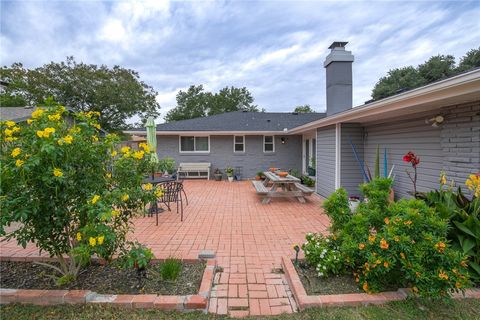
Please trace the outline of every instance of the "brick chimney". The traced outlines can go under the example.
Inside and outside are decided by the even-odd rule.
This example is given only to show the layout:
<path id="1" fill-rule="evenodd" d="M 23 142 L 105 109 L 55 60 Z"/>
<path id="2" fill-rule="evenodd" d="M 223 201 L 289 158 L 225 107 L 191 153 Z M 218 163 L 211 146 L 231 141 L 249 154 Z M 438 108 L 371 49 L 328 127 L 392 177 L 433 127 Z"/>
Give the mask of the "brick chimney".
<path id="1" fill-rule="evenodd" d="M 331 51 L 324 61 L 324 66 L 326 69 L 326 104 L 327 116 L 329 116 L 352 108 L 352 64 L 354 60 L 354 57 L 350 51 L 346 51 L 345 47 L 348 42 L 333 42 L 330 46 Z"/>

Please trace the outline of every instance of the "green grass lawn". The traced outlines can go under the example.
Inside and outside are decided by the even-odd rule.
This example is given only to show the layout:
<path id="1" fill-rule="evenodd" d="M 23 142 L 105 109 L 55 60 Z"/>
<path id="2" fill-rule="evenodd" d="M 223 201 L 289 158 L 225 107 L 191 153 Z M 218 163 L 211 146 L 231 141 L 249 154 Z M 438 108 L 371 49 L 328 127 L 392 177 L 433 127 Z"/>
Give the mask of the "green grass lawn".
<path id="1" fill-rule="evenodd" d="M 394 302 L 381 306 L 375 306 L 348 308 L 316 308 L 298 313 L 271 317 L 253 317 L 249 319 L 292 319 L 296 320 L 311 319 L 386 319 L 390 320 L 405 319 L 480 319 L 480 300 L 467 299 L 463 300 L 448 300 L 444 301 L 436 300 L 431 301 L 418 299 L 399 302 Z M 94 320 L 105 319 L 183 319 L 188 320 L 229 319 L 211 314 L 164 312 L 157 310 L 131 310 L 93 305 L 83 305 L 73 306 L 65 305 L 50 307 L 15 305 L 0 306 L 0 319 L 4 320 L 9 319 L 66 319 L 85 320 L 90 319 Z"/>

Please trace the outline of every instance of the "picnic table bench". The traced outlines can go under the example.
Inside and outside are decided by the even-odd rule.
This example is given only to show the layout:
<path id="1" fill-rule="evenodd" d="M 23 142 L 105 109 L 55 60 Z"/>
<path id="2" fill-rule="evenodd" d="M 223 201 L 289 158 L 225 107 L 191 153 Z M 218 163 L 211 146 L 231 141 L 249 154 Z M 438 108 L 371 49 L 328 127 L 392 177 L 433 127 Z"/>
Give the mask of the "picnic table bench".
<path id="1" fill-rule="evenodd" d="M 314 191 L 307 187 L 300 184 L 300 179 L 290 175 L 288 175 L 285 177 L 281 177 L 271 172 L 264 172 L 265 177 L 265 181 L 252 181 L 253 187 L 254 185 L 256 191 L 259 195 L 263 196 L 262 203 L 267 205 L 271 200 L 272 198 L 279 197 L 295 197 L 302 203 L 306 203 L 304 196 L 310 196 Z M 269 189 L 269 184 L 271 186 Z"/>

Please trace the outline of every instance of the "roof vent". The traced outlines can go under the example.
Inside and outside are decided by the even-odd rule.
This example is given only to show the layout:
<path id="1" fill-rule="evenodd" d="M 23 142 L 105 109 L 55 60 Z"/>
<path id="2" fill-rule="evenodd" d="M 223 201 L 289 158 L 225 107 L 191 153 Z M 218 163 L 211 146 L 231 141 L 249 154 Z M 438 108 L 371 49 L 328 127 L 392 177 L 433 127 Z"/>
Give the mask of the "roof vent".
<path id="1" fill-rule="evenodd" d="M 246 110 L 242 110 L 243 113 L 247 113 L 249 111 Z"/>
<path id="2" fill-rule="evenodd" d="M 265 120 L 268 122 L 271 122 L 271 120 L 269 119 Z"/>
<path id="3" fill-rule="evenodd" d="M 292 115 L 298 115 L 298 112 L 292 112 Z"/>
<path id="4" fill-rule="evenodd" d="M 24 109 L 33 109 L 33 106 L 24 106 Z"/>

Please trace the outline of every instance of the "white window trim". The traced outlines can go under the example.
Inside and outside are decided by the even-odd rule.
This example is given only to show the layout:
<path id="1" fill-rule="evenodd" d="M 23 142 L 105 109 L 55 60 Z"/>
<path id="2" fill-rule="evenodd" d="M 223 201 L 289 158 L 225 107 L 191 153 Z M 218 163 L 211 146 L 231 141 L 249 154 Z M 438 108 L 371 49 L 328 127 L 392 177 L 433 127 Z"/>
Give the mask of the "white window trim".
<path id="1" fill-rule="evenodd" d="M 245 153 L 246 146 L 245 145 L 245 135 L 234 135 L 233 138 L 233 152 L 236 153 Z M 235 148 L 236 143 L 237 145 L 236 141 L 236 137 L 242 137 L 243 141 L 242 139 L 243 151 L 236 151 Z M 239 142 L 238 144 L 240 144 Z"/>
<path id="2" fill-rule="evenodd" d="M 179 153 L 187 154 L 190 153 L 198 153 L 203 154 L 210 153 L 210 136 L 196 135 L 179 135 Z M 196 149 L 196 138 L 199 137 L 207 137 L 208 139 L 208 150 L 204 151 L 182 151 L 181 146 L 181 138 L 183 137 L 193 137 L 194 139 L 194 149 Z"/>
<path id="3" fill-rule="evenodd" d="M 275 153 L 275 136 L 273 135 L 264 135 L 263 138 L 263 152 L 266 153 Z M 272 141 L 273 149 L 272 151 L 266 151 L 265 148 L 265 137 L 268 137 L 266 136 L 271 137 L 272 137 Z"/>

